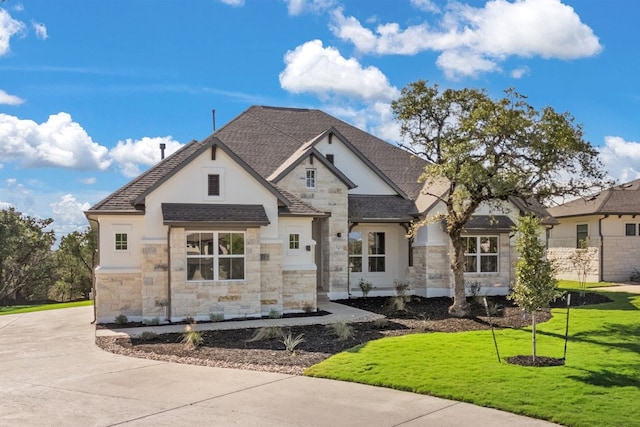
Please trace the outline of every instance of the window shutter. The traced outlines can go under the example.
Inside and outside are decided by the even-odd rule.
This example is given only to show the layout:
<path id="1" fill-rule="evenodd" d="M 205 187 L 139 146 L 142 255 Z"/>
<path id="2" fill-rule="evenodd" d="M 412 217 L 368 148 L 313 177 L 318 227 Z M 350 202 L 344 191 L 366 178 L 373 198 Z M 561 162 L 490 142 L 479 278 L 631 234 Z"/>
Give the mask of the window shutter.
<path id="1" fill-rule="evenodd" d="M 215 174 L 213 175 L 209 175 L 208 178 L 208 195 L 211 196 L 219 196 L 220 194 L 220 182 L 219 175 Z"/>

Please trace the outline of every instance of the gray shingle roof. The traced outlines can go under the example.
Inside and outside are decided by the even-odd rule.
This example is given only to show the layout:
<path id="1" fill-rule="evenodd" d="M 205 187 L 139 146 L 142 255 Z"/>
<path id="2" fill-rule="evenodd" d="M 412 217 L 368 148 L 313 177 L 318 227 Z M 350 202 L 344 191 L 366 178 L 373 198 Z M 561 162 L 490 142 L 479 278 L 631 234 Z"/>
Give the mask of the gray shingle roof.
<path id="1" fill-rule="evenodd" d="M 470 232 L 484 231 L 505 232 L 511 231 L 515 224 L 513 222 L 508 216 L 500 215 L 475 215 L 464 225 L 464 230 Z"/>
<path id="2" fill-rule="evenodd" d="M 207 223 L 212 223 L 218 225 L 248 225 L 261 226 L 268 225 L 270 222 L 266 213 L 262 205 L 219 204 L 211 204 L 171 203 L 162 203 L 161 208 L 162 208 L 163 220 L 165 225 L 187 225 Z"/>
<path id="3" fill-rule="evenodd" d="M 324 217 L 330 216 L 329 214 L 321 211 L 311 206 L 293 194 L 280 188 L 276 187 L 281 194 L 289 200 L 290 204 L 287 206 L 279 206 L 278 210 L 279 212 L 279 216 L 301 216 Z"/>
<path id="4" fill-rule="evenodd" d="M 550 214 L 557 218 L 600 214 L 620 215 L 625 214 L 640 214 L 640 179 L 616 186 L 586 198 L 577 199 L 555 207 L 549 208 L 548 210 Z"/>
<path id="5" fill-rule="evenodd" d="M 395 195 L 356 195 L 348 194 L 348 209 L 350 222 L 365 222 L 369 220 L 380 222 L 385 220 L 397 222 L 402 221 L 406 222 L 410 221 L 419 215 L 414 202 Z"/>
<path id="6" fill-rule="evenodd" d="M 144 205 L 135 205 L 134 202 L 139 196 L 155 185 L 162 179 L 188 161 L 192 155 L 202 148 L 203 142 L 192 141 L 145 172 L 99 202 L 94 205 L 87 213 L 99 212 L 102 213 L 135 213 L 140 214 L 144 213 Z"/>
<path id="7" fill-rule="evenodd" d="M 333 127 L 370 161 L 389 179 L 415 201 L 423 185 L 416 181 L 428 163 L 424 160 L 319 110 L 253 106 L 213 134 L 263 176 L 268 177 L 303 145 Z"/>

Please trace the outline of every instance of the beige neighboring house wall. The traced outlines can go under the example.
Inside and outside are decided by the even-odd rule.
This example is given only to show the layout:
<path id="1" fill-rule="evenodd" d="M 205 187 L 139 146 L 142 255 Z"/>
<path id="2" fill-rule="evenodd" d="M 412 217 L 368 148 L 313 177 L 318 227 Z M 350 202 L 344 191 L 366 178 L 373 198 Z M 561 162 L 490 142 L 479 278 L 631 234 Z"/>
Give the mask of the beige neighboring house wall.
<path id="1" fill-rule="evenodd" d="M 578 248 L 578 233 L 587 230 L 588 240 L 588 253 L 591 259 L 588 269 L 587 282 L 603 281 L 628 282 L 636 269 L 640 272 L 640 180 L 635 180 L 602 191 L 589 197 L 577 199 L 549 209 L 550 213 L 560 222 L 550 230 L 548 242 L 549 255 L 556 260 L 559 267 L 559 279 L 578 280 L 579 276 L 572 260 Z"/>

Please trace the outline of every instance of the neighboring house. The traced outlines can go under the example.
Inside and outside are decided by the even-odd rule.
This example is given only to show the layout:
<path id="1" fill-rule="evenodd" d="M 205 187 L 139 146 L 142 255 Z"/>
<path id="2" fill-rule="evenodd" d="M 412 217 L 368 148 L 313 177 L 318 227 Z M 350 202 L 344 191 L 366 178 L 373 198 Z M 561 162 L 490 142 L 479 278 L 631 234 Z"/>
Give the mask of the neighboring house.
<path id="1" fill-rule="evenodd" d="M 191 142 L 85 212 L 90 222 L 99 232 L 100 265 L 95 275 L 97 321 L 109 322 L 122 313 L 132 320 L 193 318 L 206 321 L 211 316 L 230 318 L 267 315 L 274 310 L 281 313 L 316 310 L 318 298 L 336 299 L 363 295 L 358 284 L 362 280 L 375 286 L 370 295 L 393 295 L 395 281 L 409 282 L 413 294 L 429 297 L 454 295 L 449 256 L 450 244 L 440 222 L 422 226 L 411 239 L 405 236 L 414 221 L 444 210 L 438 198 L 447 193 L 447 185 L 426 186 L 418 181 L 428 162 L 318 110 L 265 107 L 250 108 L 205 140 Z M 511 229 L 517 216 L 533 208 L 516 200 L 509 200 L 496 212 L 483 205 L 466 227 L 468 281 L 487 293 L 506 293 L 512 283 L 515 254 Z M 546 217 L 544 209 L 538 206 L 533 210 Z"/>
<path id="2" fill-rule="evenodd" d="M 549 231 L 548 249 L 549 257 L 557 260 L 559 268 L 558 278 L 573 280 L 578 280 L 577 272 L 571 259 L 578 249 L 585 247 L 592 260 L 588 268 L 587 281 L 629 281 L 634 269 L 640 269 L 640 179 L 603 191 L 590 197 L 577 199 L 556 207 L 550 208 L 549 212 L 560 222 Z"/>

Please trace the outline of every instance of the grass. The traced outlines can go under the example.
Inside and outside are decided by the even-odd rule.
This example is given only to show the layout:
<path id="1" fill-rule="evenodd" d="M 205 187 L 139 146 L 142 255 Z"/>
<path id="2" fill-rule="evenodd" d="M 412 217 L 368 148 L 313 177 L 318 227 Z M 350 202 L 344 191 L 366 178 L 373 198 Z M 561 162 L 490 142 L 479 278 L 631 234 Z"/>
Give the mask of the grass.
<path id="1" fill-rule="evenodd" d="M 531 354 L 531 329 L 496 331 L 502 363 L 498 363 L 490 331 L 416 334 L 373 341 L 336 355 L 308 369 L 306 375 L 370 384 L 453 399 L 573 426 L 639 426 L 637 403 L 640 397 L 640 296 L 623 293 L 607 293 L 613 303 L 573 308 L 570 313 L 570 336 L 565 366 L 540 368 L 522 367 L 505 363 L 504 357 Z M 538 352 L 539 356 L 563 357 L 566 309 L 553 309 L 553 319 L 538 326 Z"/>
<path id="2" fill-rule="evenodd" d="M 557 286 L 561 289 L 567 289 L 580 290 L 580 284 L 578 281 L 564 280 L 560 280 Z M 602 282 L 586 282 L 585 285 L 586 289 L 617 286 L 619 285 L 618 283 Z"/>
<path id="3" fill-rule="evenodd" d="M 37 305 L 28 305 L 6 306 L 0 306 L 0 315 L 18 314 L 23 313 L 58 309 L 74 307 L 88 306 L 93 305 L 93 300 L 86 300 L 84 301 L 80 301 L 64 303 L 41 304 Z"/>

